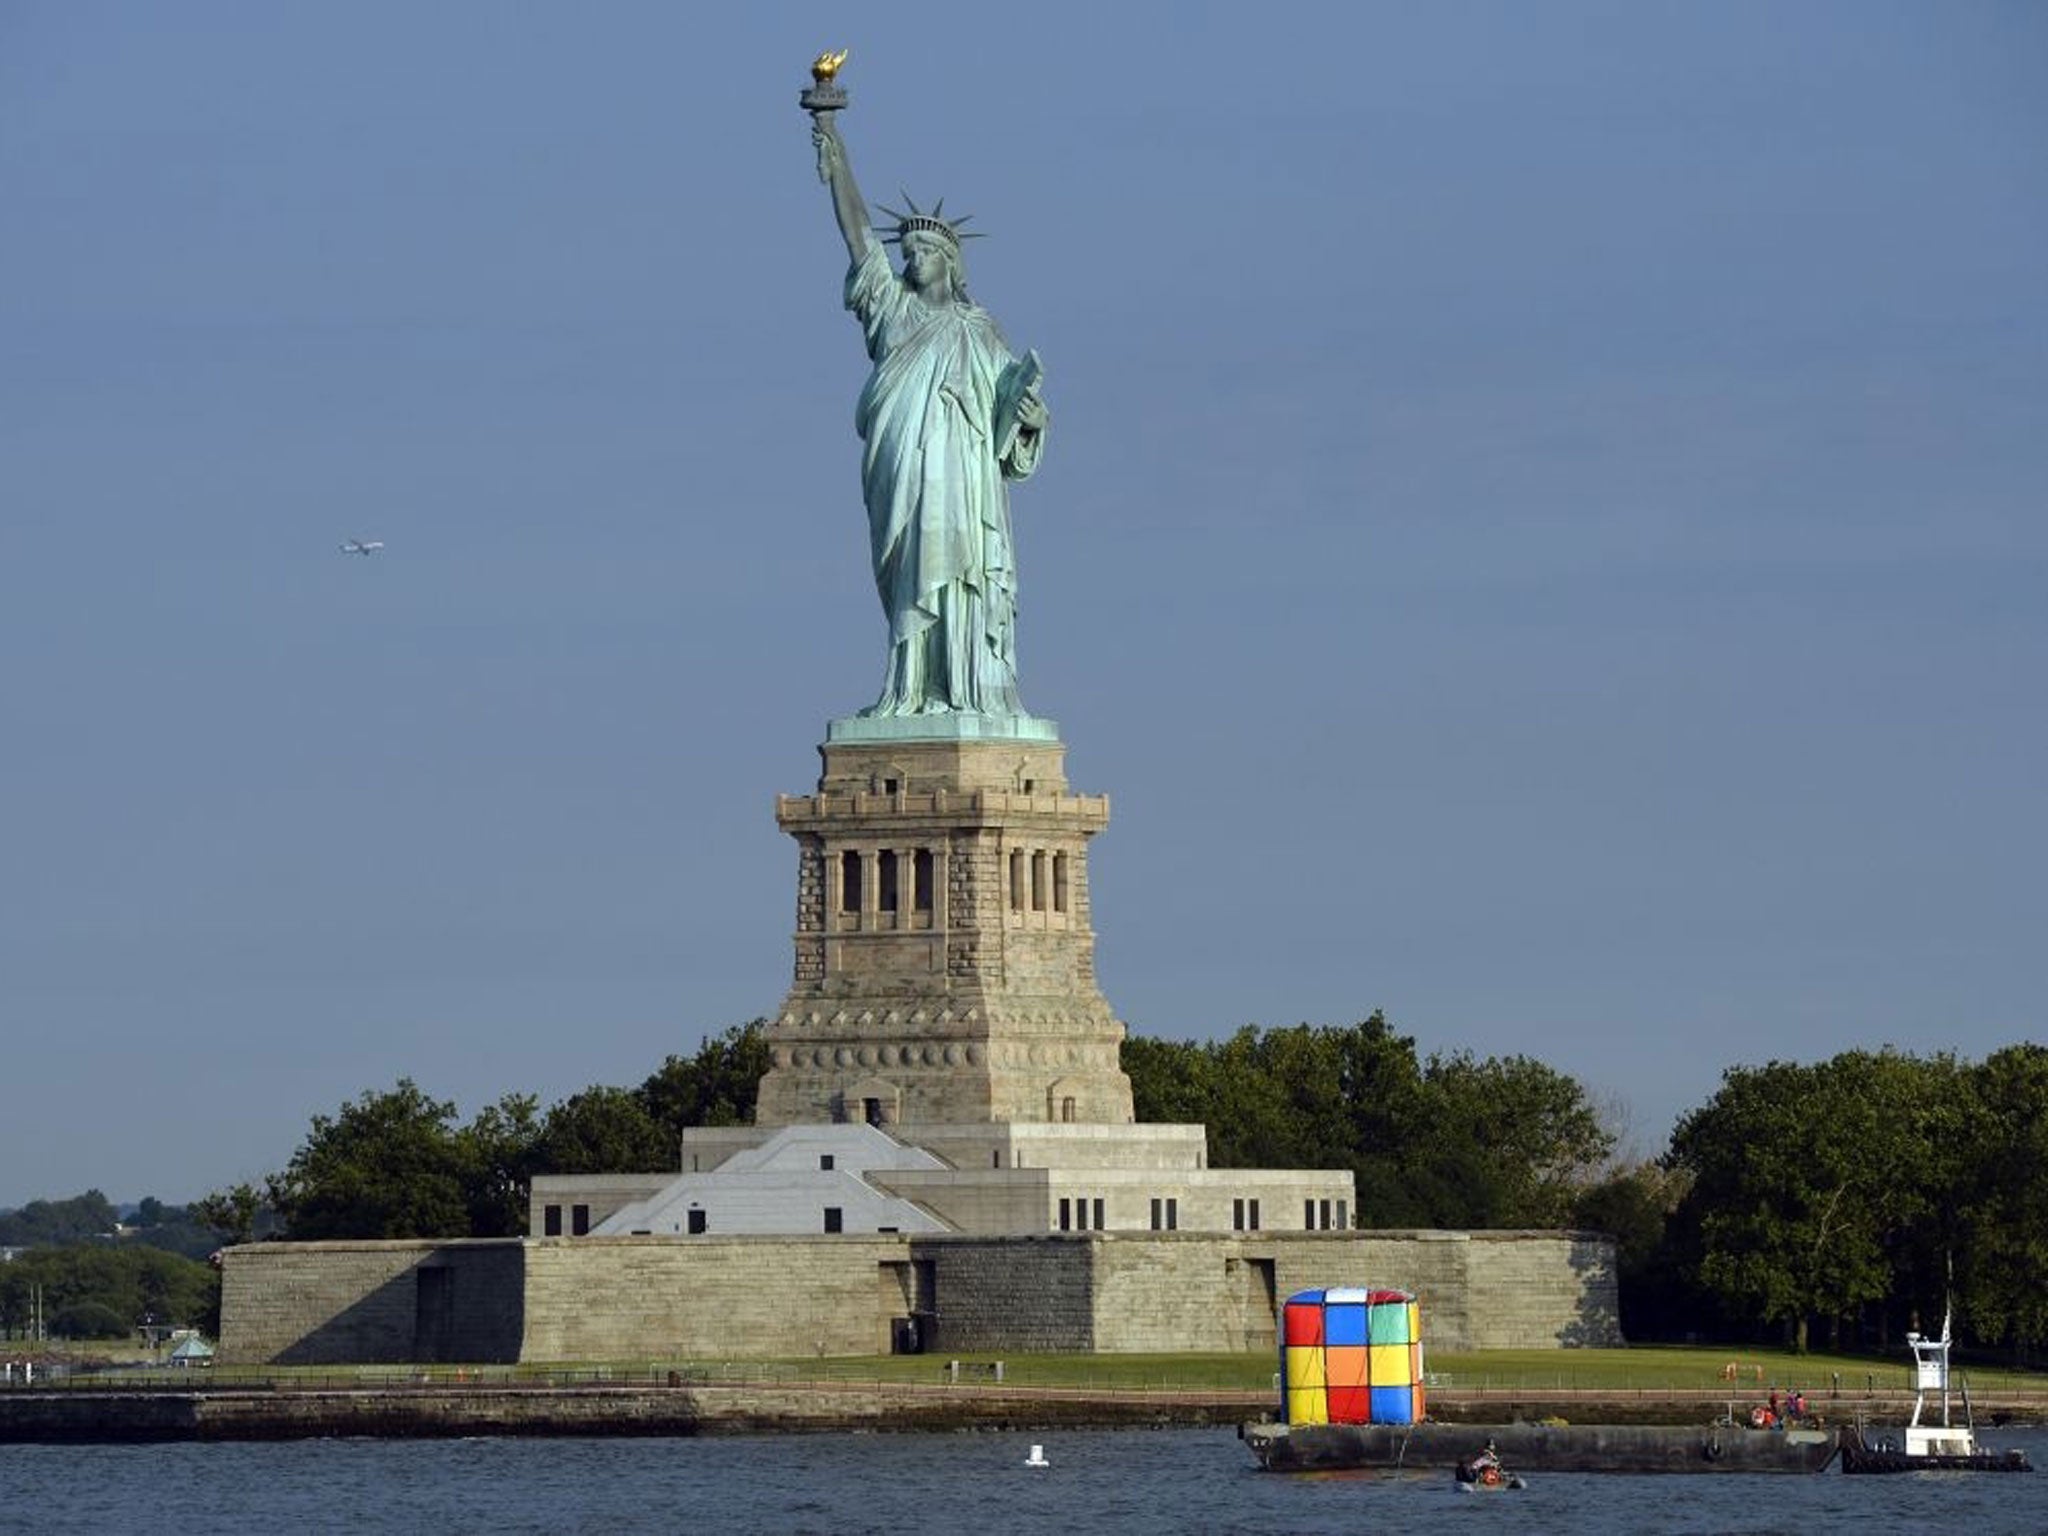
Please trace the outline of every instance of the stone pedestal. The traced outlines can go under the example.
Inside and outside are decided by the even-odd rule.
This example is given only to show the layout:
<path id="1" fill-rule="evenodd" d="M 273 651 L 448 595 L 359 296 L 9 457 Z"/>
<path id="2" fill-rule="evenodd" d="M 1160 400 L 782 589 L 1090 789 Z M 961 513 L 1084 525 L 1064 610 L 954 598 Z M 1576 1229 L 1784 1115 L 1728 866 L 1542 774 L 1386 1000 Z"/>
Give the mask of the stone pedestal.
<path id="1" fill-rule="evenodd" d="M 1095 982 L 1087 864 L 1087 842 L 1108 823 L 1107 797 L 1070 794 L 1064 774 L 1064 749 L 1049 721 L 1000 736 L 963 730 L 912 736 L 920 722 L 900 721 L 881 739 L 839 721 L 821 749 L 824 768 L 814 795 L 777 797 L 777 821 L 800 845 L 792 990 L 768 1030 L 773 1065 L 761 1082 L 756 1122 L 763 1126 L 855 1119 L 886 1126 L 1018 1122 L 1129 1123 L 1133 1118 L 1131 1089 L 1118 1061 L 1124 1031 Z"/>

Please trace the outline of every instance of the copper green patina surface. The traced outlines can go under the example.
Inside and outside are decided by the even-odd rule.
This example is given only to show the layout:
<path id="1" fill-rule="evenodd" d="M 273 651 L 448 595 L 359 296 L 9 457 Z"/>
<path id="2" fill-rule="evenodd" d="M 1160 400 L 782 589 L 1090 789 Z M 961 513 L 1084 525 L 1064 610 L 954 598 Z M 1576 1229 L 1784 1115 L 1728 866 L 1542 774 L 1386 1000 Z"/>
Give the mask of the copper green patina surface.
<path id="1" fill-rule="evenodd" d="M 1041 394 L 1043 370 L 1035 353 L 1015 356 L 992 317 L 969 297 L 962 251 L 967 218 L 945 216 L 943 198 L 927 211 L 909 201 L 878 234 L 855 180 L 836 120 L 847 98 L 830 80 L 837 63 L 801 99 L 813 118 L 818 163 L 850 258 L 844 302 L 858 321 L 872 367 L 855 409 L 873 574 L 889 629 L 881 696 L 855 718 L 831 722 L 831 739 L 1057 739 L 1053 723 L 1028 715 L 1019 700 L 1016 655 L 1017 577 L 1007 485 L 1031 476 L 1041 460 L 1048 418 Z M 891 267 L 883 242 L 899 244 L 902 268 Z"/>

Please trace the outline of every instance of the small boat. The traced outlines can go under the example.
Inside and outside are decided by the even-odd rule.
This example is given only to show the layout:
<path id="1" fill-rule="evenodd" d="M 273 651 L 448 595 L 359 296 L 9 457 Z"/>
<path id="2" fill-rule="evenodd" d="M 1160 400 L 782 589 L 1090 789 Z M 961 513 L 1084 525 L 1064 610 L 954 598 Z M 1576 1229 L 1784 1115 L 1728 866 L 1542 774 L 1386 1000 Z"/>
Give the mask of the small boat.
<path id="1" fill-rule="evenodd" d="M 1486 1492 L 1523 1489 L 1527 1485 L 1520 1475 L 1509 1471 L 1501 1464 L 1494 1439 L 1489 1438 L 1484 1449 L 1457 1463 L 1453 1474 L 1461 1492 Z"/>
<path id="2" fill-rule="evenodd" d="M 1961 1423 L 1952 1422 L 1949 1357 L 1952 1341 L 1949 1314 L 1945 1311 L 1942 1336 L 1933 1340 L 1911 1332 L 1905 1338 L 1914 1355 L 1915 1404 L 1909 1421 L 1902 1431 L 1869 1433 L 1860 1425 L 1842 1430 L 1838 1445 L 1844 1474 L 1879 1474 L 1913 1472 L 2028 1472 L 2033 1469 L 2024 1450 L 1996 1451 L 1977 1442 L 1966 1385 L 1962 1392 L 1963 1418 Z M 1939 1423 L 1934 1422 L 1931 1410 L 1938 1397 Z"/>

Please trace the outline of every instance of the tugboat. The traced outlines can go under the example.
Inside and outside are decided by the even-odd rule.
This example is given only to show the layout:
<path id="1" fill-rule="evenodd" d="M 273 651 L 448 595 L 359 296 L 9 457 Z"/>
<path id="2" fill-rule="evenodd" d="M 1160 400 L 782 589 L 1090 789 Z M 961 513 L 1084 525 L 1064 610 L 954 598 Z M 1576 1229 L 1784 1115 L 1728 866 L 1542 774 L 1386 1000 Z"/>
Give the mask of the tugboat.
<path id="1" fill-rule="evenodd" d="M 1901 1435 L 1881 1434 L 1874 1440 L 1859 1426 L 1842 1430 L 1839 1446 L 1844 1474 L 1874 1474 L 1928 1471 L 2030 1472 L 2032 1467 L 2024 1450 L 1995 1451 L 1976 1442 L 1967 1388 L 1963 1388 L 1963 1423 L 1951 1422 L 1949 1354 L 1952 1342 L 1949 1312 L 1945 1309 L 1942 1335 L 1937 1341 L 1910 1331 L 1905 1338 L 1914 1355 L 1915 1402 L 1911 1417 Z M 1939 1394 L 1939 1424 L 1933 1422 L 1929 1409 L 1932 1396 Z"/>

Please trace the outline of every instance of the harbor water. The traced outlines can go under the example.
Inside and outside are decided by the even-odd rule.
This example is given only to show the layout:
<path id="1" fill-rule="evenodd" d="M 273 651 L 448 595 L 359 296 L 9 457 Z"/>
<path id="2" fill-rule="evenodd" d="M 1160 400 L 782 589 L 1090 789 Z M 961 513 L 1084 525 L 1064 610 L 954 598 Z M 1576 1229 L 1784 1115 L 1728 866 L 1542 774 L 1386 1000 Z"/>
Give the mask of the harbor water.
<path id="1" fill-rule="evenodd" d="M 1157 1431 L 822 1435 L 673 1439 L 330 1440 L 251 1444 L 116 1446 L 0 1446 L 0 1532 L 93 1533 L 208 1531 L 534 1533 L 590 1532 L 901 1533 L 1204 1533 L 1515 1532 L 1599 1536 L 1820 1533 L 2048 1532 L 2048 1474 L 2027 1475 L 1533 1475 L 1522 1492 L 1461 1492 L 1448 1472 L 1262 1474 L 1230 1430 Z M 2041 1465 L 2048 1435 L 2029 1430 L 1986 1436 L 2000 1448 L 2019 1446 Z M 1034 1444 L 1043 1447 L 1044 1467 L 1027 1466 Z"/>

